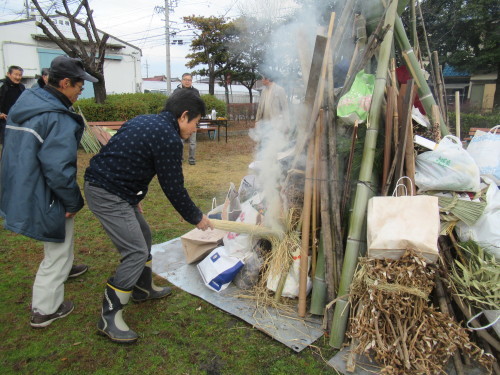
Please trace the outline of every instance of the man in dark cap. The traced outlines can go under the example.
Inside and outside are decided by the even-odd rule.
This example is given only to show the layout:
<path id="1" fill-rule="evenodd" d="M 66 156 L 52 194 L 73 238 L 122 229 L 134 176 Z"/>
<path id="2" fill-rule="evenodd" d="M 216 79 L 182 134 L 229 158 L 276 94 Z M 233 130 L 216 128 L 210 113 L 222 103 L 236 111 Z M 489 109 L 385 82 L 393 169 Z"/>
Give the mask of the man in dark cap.
<path id="1" fill-rule="evenodd" d="M 0 215 L 5 218 L 4 226 L 7 229 L 44 242 L 44 258 L 39 267 L 33 287 L 31 323 L 31 327 L 46 327 L 55 320 L 66 316 L 74 310 L 72 301 L 64 301 L 64 283 L 70 274 L 74 257 L 74 216 L 83 206 L 84 202 L 76 178 L 77 150 L 84 128 L 83 118 L 74 112 L 72 105 L 83 90 L 84 80 L 97 82 L 96 78 L 86 73 L 81 60 L 64 56 L 57 56 L 51 63 L 48 84 L 43 88 L 25 90 L 9 112 L 5 135 L 6 140 L 1 161 L 0 184 Z M 74 266 L 73 276 L 87 271 L 87 265 Z"/>
<path id="2" fill-rule="evenodd" d="M 4 134 L 7 117 L 10 109 L 14 104 L 25 89 L 25 86 L 21 82 L 23 74 L 23 69 L 18 66 L 10 66 L 4 80 L 0 87 L 0 144 L 4 144 Z"/>

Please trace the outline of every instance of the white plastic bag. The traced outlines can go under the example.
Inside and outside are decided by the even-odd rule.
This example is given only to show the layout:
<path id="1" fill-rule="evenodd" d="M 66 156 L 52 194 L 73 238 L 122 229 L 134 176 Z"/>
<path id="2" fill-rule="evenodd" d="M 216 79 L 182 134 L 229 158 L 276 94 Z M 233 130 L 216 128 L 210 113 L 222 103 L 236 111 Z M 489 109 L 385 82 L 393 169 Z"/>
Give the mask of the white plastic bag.
<path id="1" fill-rule="evenodd" d="M 236 275 L 244 265 L 243 260 L 228 255 L 226 249 L 223 247 L 218 247 L 211 252 L 205 259 L 198 263 L 197 267 L 204 282 L 207 287 L 217 292 L 219 292 L 227 288 Z"/>
<path id="2" fill-rule="evenodd" d="M 415 182 L 420 191 L 438 190 L 441 191 L 455 191 L 478 192 L 480 187 L 480 175 L 478 166 L 468 152 L 463 148 L 459 138 L 447 134 L 440 142 L 435 150 L 422 153 L 416 157 Z"/>
<path id="3" fill-rule="evenodd" d="M 481 217 L 471 226 L 469 226 L 462 222 L 458 222 L 455 228 L 458 236 L 461 241 L 473 240 L 477 242 L 489 253 L 495 256 L 496 260 L 500 262 L 500 190 L 492 180 L 489 180 L 489 185 L 486 196 L 487 205 Z M 488 178 L 482 178 L 486 181 Z"/>
<path id="4" fill-rule="evenodd" d="M 250 235 L 233 232 L 228 232 L 223 241 L 229 255 L 244 259 L 248 252 L 250 252 L 252 248 L 252 243 Z M 245 202 L 241 206 L 241 212 L 239 216 L 235 221 L 255 225 L 259 222 L 259 213 L 253 206 L 254 200 L 259 199 L 257 195 Z"/>
<path id="5" fill-rule="evenodd" d="M 500 125 L 497 125 L 488 132 L 477 130 L 468 147 L 467 150 L 475 161 L 479 168 L 481 175 L 493 179 L 497 186 L 500 185 Z"/>
<path id="6" fill-rule="evenodd" d="M 289 298 L 295 298 L 299 296 L 300 265 L 300 254 L 293 257 L 293 261 L 286 279 L 282 292 L 282 296 Z M 268 277 L 267 282 L 267 288 L 272 291 L 276 292 L 280 279 L 280 275 Z M 307 276 L 307 282 L 306 292 L 308 295 L 312 287 L 311 277 Z M 311 257 L 308 257 L 308 270 L 309 270 L 311 261 Z"/>

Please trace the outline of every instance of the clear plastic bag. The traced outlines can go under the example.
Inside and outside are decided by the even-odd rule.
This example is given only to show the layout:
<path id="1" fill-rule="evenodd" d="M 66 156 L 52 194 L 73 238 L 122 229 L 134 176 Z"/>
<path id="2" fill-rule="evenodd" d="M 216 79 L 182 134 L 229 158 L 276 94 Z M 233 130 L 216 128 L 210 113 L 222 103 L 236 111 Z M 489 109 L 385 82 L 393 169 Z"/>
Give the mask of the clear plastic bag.
<path id="1" fill-rule="evenodd" d="M 416 157 L 415 182 L 420 191 L 438 190 L 439 191 L 453 191 L 478 192 L 480 188 L 480 174 L 478 166 L 468 152 L 463 148 L 459 138 L 447 134 L 440 142 L 435 150 L 422 153 Z"/>

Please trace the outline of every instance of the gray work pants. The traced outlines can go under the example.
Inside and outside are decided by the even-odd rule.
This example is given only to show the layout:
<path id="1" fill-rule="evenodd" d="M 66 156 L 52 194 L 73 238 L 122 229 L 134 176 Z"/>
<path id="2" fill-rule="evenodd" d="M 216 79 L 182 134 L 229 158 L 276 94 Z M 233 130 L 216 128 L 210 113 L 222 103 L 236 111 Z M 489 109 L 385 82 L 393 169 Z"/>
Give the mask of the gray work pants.
<path id="1" fill-rule="evenodd" d="M 101 188 L 91 185 L 85 181 L 84 190 L 89 209 L 94 213 L 101 223 L 104 229 L 119 252 L 121 256 L 121 263 L 117 268 L 113 280 L 113 285 L 123 290 L 131 290 L 138 280 L 142 272 L 150 254 L 152 241 L 150 228 L 137 206 L 133 206 L 121 198 Z"/>

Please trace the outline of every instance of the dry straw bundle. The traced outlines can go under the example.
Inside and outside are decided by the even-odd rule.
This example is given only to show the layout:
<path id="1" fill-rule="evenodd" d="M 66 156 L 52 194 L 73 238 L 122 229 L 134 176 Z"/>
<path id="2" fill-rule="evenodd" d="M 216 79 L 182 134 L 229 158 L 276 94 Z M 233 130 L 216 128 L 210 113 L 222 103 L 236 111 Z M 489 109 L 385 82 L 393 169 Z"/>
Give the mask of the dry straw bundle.
<path id="1" fill-rule="evenodd" d="M 352 350 L 358 354 L 366 354 L 372 357 L 382 366 L 381 374 L 427 374 L 444 373 L 444 366 L 456 350 L 460 349 L 477 360 L 486 367 L 490 368 L 494 360 L 469 340 L 466 330 L 458 325 L 450 316 L 437 311 L 428 304 L 428 297 L 433 287 L 434 271 L 426 265 L 426 261 L 413 250 L 408 250 L 399 260 L 362 258 L 351 287 L 351 302 L 354 306 L 349 335 L 355 344 Z"/>

